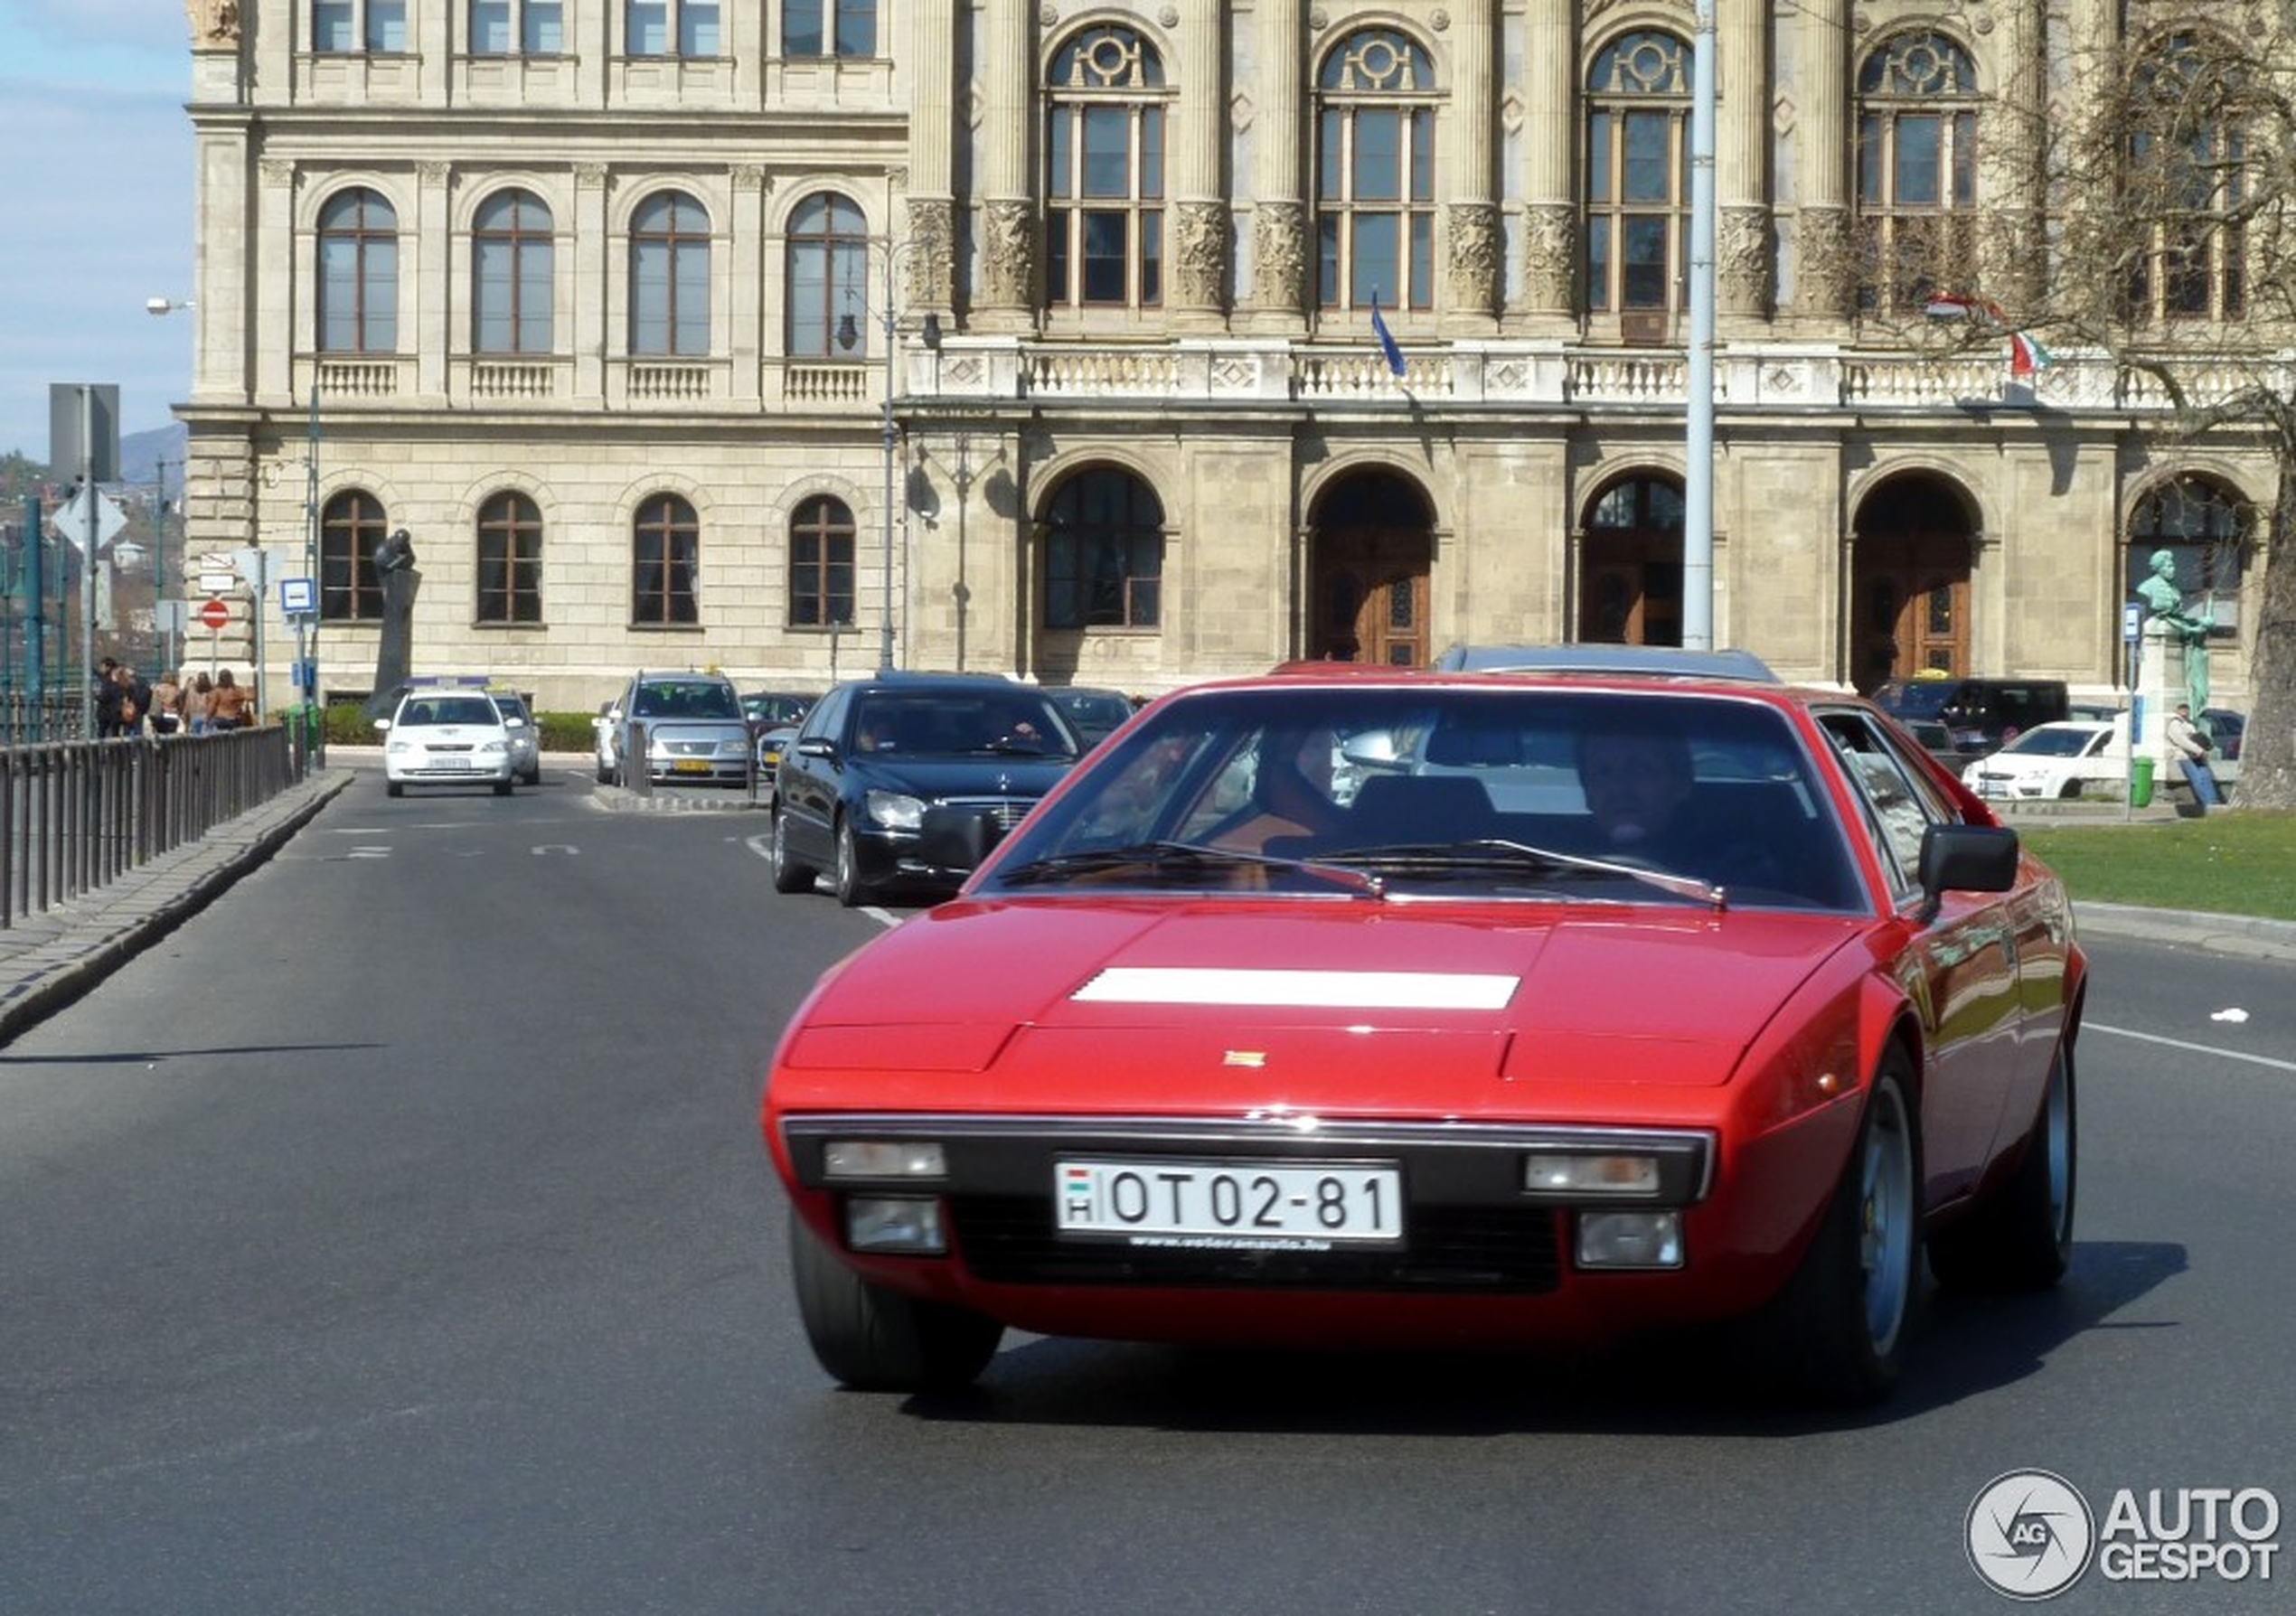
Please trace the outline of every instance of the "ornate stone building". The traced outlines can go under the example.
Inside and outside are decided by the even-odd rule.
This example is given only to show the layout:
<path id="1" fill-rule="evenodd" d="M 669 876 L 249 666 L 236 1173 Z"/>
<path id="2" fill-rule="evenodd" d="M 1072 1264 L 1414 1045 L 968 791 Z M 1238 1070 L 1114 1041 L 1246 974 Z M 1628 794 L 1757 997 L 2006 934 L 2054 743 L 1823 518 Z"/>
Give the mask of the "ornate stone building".
<path id="1" fill-rule="evenodd" d="M 416 669 L 503 674 L 555 709 L 594 707 L 634 665 L 721 666 L 746 683 L 815 686 L 893 661 L 1147 690 L 1305 656 L 1424 662 L 1452 641 L 1672 640 L 1681 626 L 1692 7 L 1677 0 L 193 0 L 200 239 L 189 520 L 193 552 L 261 545 L 279 575 L 317 577 L 321 690 L 346 697 L 372 682 L 380 603 L 372 550 L 403 527 L 419 555 Z M 2122 0 L 1720 0 L 1715 634 L 1801 678 L 1858 684 L 1926 666 L 2115 683 L 2132 555 L 2167 545 L 2235 652 L 2269 465 L 2252 447 L 2178 444 L 2158 392 L 2078 353 L 2013 379 L 2008 346 L 1926 315 L 1935 294 L 2037 284 L 2039 121 L 2080 105 L 2085 45 L 2146 25 Z M 2201 318 L 2235 319 L 2241 264 L 2226 253 L 2177 282 Z"/>

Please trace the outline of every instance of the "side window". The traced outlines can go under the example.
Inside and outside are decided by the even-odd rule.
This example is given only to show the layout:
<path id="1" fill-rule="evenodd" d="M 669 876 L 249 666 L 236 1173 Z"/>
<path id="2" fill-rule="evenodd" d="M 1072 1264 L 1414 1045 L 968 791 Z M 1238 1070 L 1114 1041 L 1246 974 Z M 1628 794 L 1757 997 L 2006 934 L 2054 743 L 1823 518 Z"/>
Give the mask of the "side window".
<path id="1" fill-rule="evenodd" d="M 1921 771 L 1908 764 L 1890 739 L 1861 712 L 1843 711 L 1821 714 L 1821 722 L 1835 746 L 1864 808 L 1864 831 L 1876 846 L 1889 875 L 1894 897 L 1901 899 L 1917 890 L 1916 874 L 1924 835 L 1931 823 L 1953 822 L 1958 817 Z"/>
<path id="2" fill-rule="evenodd" d="M 851 700 L 849 691 L 836 690 L 814 706 L 801 727 L 800 738 L 805 739 L 829 738 L 833 739 L 842 731 L 845 713 Z"/>

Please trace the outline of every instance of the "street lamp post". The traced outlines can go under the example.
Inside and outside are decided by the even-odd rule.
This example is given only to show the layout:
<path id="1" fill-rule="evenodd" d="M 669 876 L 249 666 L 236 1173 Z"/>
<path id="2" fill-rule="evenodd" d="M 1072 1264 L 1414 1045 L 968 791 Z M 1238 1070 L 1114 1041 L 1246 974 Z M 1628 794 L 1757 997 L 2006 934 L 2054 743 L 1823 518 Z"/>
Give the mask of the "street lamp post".
<path id="1" fill-rule="evenodd" d="M 880 254 L 883 268 L 883 281 L 877 312 L 884 337 L 886 371 L 881 409 L 882 489 L 882 615 L 879 673 L 881 677 L 895 671 L 894 588 L 896 455 L 899 438 L 895 412 L 899 334 L 895 291 L 897 266 L 901 257 L 926 244 L 914 240 L 898 243 L 889 240 L 871 240 L 870 249 Z M 839 346 L 850 351 L 860 338 L 854 316 L 849 313 L 842 317 L 835 335 Z M 938 346 L 940 329 L 937 315 L 927 314 L 920 336 L 928 349 Z"/>

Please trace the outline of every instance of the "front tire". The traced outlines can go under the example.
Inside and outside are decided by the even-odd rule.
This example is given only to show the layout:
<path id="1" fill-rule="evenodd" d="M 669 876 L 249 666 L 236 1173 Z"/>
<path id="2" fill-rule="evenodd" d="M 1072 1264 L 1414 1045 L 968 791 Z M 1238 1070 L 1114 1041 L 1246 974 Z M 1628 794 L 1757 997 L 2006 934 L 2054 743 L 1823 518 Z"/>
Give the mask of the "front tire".
<path id="1" fill-rule="evenodd" d="M 403 798 L 405 788 L 403 783 L 397 781 L 386 781 L 386 794 L 389 798 Z"/>
<path id="2" fill-rule="evenodd" d="M 1919 1139 L 1910 1094 L 1912 1069 L 1902 1051 L 1893 1049 L 1875 1076 L 1853 1148 L 1818 1231 L 1793 1277 L 1760 1317 L 1756 1342 L 1763 1368 L 1790 1376 L 1793 1391 L 1811 1402 L 1836 1407 L 1868 1406 L 1885 1397 L 1900 1377 L 1917 1307 L 1921 1265 Z"/>
<path id="3" fill-rule="evenodd" d="M 790 1218 L 792 1279 L 800 1318 L 817 1362 L 840 1383 L 856 1390 L 905 1392 L 958 1390 L 973 1383 L 995 1354 L 1003 1332 L 1002 1324 L 966 1310 L 914 1298 L 870 1282 L 843 1264 L 793 1211 Z"/>
<path id="4" fill-rule="evenodd" d="M 840 818 L 837 829 L 833 883 L 836 897 L 844 907 L 857 907 L 866 903 L 871 895 L 870 887 L 861 875 L 858 845 L 850 819 Z"/>
<path id="5" fill-rule="evenodd" d="M 508 778 L 492 783 L 494 794 L 499 797 L 506 797 L 512 794 L 514 783 Z"/>
<path id="6" fill-rule="evenodd" d="M 1930 1265 L 1941 1285 L 1962 1291 L 2038 1291 L 2056 1285 L 2069 1268 L 2074 1236 L 2077 1150 L 2077 1111 L 2075 1066 L 2070 1043 L 2062 1038 L 2054 1055 L 2041 1110 L 2023 1145 L 2023 1155 L 2011 1177 L 1965 1217 L 1930 1239 Z"/>
<path id="7" fill-rule="evenodd" d="M 776 812 L 772 822 L 770 866 L 774 888 L 779 893 L 795 894 L 809 892 L 814 885 L 816 872 L 795 858 L 789 849 L 786 816 Z"/>

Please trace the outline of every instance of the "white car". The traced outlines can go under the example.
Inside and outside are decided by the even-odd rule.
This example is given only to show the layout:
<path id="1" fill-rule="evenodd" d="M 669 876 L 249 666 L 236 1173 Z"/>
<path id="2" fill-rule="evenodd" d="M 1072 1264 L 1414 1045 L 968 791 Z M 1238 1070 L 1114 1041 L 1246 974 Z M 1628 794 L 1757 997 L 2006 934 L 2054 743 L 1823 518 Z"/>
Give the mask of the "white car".
<path id="1" fill-rule="evenodd" d="M 513 761 L 513 775 L 518 784 L 532 785 L 540 785 L 541 774 L 538 724 L 523 697 L 513 692 L 492 691 L 490 695 L 501 713 L 509 734 Z"/>
<path id="2" fill-rule="evenodd" d="M 375 721 L 383 739 L 386 793 L 392 797 L 402 796 L 408 785 L 490 785 L 496 795 L 509 795 L 513 791 L 517 766 L 510 730 L 499 708 L 485 691 L 422 687 L 402 694 L 391 718 Z"/>
<path id="3" fill-rule="evenodd" d="M 2117 794 L 2129 775 L 2124 717 L 2109 720 L 2062 720 L 2040 724 L 2025 730 L 2000 749 L 1966 766 L 1962 782 L 1981 795 L 1990 798 L 2031 799 L 2075 798 L 2090 788 Z"/>

